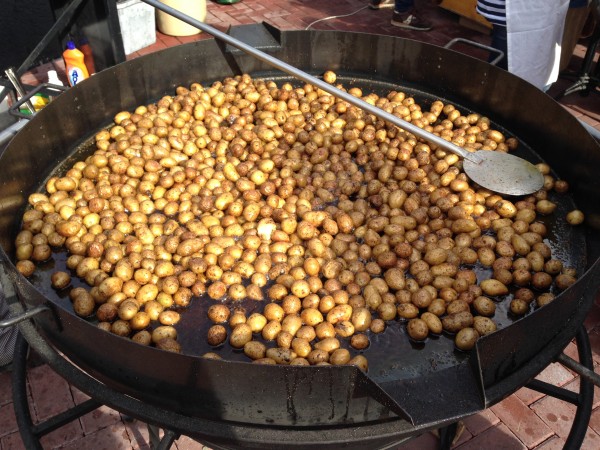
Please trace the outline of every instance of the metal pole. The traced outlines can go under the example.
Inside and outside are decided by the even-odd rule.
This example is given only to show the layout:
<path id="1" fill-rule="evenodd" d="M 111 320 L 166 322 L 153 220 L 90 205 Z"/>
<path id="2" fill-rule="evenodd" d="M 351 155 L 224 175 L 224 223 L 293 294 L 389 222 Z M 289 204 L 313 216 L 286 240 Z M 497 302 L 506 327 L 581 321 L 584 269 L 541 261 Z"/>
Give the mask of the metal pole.
<path id="1" fill-rule="evenodd" d="M 21 75 L 28 70 L 33 63 L 39 56 L 43 50 L 47 47 L 49 43 L 71 20 L 77 10 L 84 0 L 73 0 L 66 8 L 50 29 L 30 54 L 16 71 L 17 74 Z"/>
<path id="2" fill-rule="evenodd" d="M 25 97 L 26 93 L 21 84 L 13 68 L 9 68 L 5 70 L 5 73 L 15 89 L 17 93 L 20 97 Z M 36 112 L 31 102 L 28 101 L 24 104 L 32 115 Z"/>
<path id="3" fill-rule="evenodd" d="M 591 370 L 586 367 L 563 353 L 558 356 L 557 361 L 563 365 L 574 371 L 582 377 L 588 380 L 594 384 L 600 387 L 600 375 Z"/>

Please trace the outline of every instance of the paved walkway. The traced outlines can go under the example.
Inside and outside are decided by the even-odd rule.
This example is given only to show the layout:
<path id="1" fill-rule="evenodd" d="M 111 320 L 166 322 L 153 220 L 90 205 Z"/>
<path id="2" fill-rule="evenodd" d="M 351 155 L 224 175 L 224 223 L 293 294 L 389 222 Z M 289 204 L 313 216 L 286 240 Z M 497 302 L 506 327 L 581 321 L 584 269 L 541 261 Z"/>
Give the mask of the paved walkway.
<path id="1" fill-rule="evenodd" d="M 314 29 L 336 29 L 394 35 L 441 45 L 456 37 L 463 37 L 489 44 L 489 37 L 459 25 L 456 16 L 436 6 L 433 1 L 416 1 L 435 28 L 429 32 L 403 31 L 390 25 L 391 10 L 360 9 L 367 5 L 366 0 L 315 1 L 311 0 L 244 0 L 236 5 L 224 6 L 208 1 L 207 22 L 224 30 L 230 25 L 235 25 L 266 21 L 284 30 L 304 28 L 321 18 L 358 12 L 349 16 L 320 22 L 313 25 Z M 574 406 L 523 388 L 505 400 L 485 411 L 465 420 L 465 430 L 455 448 L 461 450 L 498 449 L 523 449 L 550 450 L 563 448 L 574 414 Z M 46 436 L 42 441 L 45 449 L 91 450 L 110 449 L 149 449 L 146 426 L 138 422 L 127 422 L 117 411 L 103 407 Z M 35 420 L 43 420 L 85 399 L 85 395 L 69 385 L 44 364 L 30 369 L 28 377 L 29 394 Z M 0 450 L 18 450 L 24 448 L 18 432 L 13 412 L 9 373 L 1 373 L 0 378 Z M 562 103 L 571 113 L 600 130 L 600 103 L 595 95 L 586 98 L 573 95 L 562 99 Z M 555 362 L 544 370 L 537 378 L 553 384 L 575 390 L 579 383 L 579 376 Z M 591 341 L 597 373 L 600 362 L 600 298 L 598 298 L 585 323 Z M 600 447 L 600 397 L 596 389 L 593 415 L 582 449 L 596 450 Z M 203 34 L 184 38 L 175 38 L 157 33 L 157 43 L 130 55 L 129 59 L 168 47 L 208 37 Z M 427 433 L 396 450 L 425 450 L 438 448 L 438 440 L 433 434 Z M 184 450 L 200 450 L 203 446 L 183 436 L 174 444 L 173 449 Z M 583 40 L 575 49 L 571 65 L 575 70 L 580 64 L 586 48 Z M 32 72 L 26 82 L 47 73 L 48 66 Z M 569 356 L 576 357 L 576 347 L 572 342 L 565 351 Z M 553 91 L 557 92 L 571 83 L 563 80 L 558 82 Z"/>

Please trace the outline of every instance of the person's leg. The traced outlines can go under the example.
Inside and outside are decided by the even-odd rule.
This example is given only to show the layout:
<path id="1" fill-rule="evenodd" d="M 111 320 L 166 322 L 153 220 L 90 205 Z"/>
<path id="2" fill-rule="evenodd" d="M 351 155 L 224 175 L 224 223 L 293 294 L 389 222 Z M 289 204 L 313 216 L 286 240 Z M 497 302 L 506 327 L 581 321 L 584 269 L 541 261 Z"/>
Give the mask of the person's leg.
<path id="1" fill-rule="evenodd" d="M 394 9 L 397 12 L 401 13 L 405 13 L 411 11 L 414 7 L 414 0 L 395 0 Z"/>
<path id="2" fill-rule="evenodd" d="M 428 21 L 424 20 L 415 13 L 414 0 L 395 0 L 394 11 L 391 24 L 400 28 L 422 31 L 430 30 L 433 26 Z"/>

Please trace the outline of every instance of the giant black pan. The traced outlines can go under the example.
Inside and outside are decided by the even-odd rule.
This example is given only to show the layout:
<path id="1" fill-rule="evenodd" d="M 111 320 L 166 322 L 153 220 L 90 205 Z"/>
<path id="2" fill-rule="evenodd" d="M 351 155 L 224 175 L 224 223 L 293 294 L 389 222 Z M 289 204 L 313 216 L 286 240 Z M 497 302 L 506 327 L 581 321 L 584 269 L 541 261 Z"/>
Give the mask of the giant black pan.
<path id="1" fill-rule="evenodd" d="M 328 69 L 336 71 L 344 83 L 380 91 L 401 85 L 425 103 L 436 97 L 455 103 L 461 108 L 486 115 L 531 148 L 522 155 L 534 162 L 545 160 L 571 185 L 572 196 L 560 201 L 561 215 L 575 204 L 587 214 L 587 225 L 574 229 L 554 223 L 554 250 L 580 273 L 578 282 L 545 307 L 518 321 L 509 320 L 501 330 L 479 341 L 476 349 L 468 355 L 453 351 L 451 340 L 444 337 L 412 348 L 399 326 L 380 339 L 387 358 L 373 364 L 367 376 L 353 367 L 277 367 L 208 360 L 192 355 L 180 355 L 142 346 L 97 329 L 94 324 L 75 316 L 65 300 L 49 289 L 42 273 L 28 281 L 17 274 L 13 264 L 13 242 L 28 197 L 48 176 L 77 153 L 80 144 L 110 122 L 115 113 L 133 108 L 174 92 L 175 86 L 216 80 L 241 73 L 268 78 L 287 79 L 262 63 L 209 39 L 145 56 L 106 70 L 61 95 L 40 113 L 14 138 L 0 158 L 0 257 L 12 275 L 22 301 L 29 306 L 46 303 L 52 310 L 34 319 L 47 339 L 82 368 L 111 387 L 156 406 L 198 418 L 256 428 L 258 437 L 263 426 L 275 433 L 258 446 L 303 446 L 294 433 L 298 430 L 328 430 L 317 439 L 323 445 L 334 445 L 341 432 L 356 444 L 390 442 L 477 412 L 509 395 L 541 371 L 575 335 L 595 297 L 599 278 L 598 245 L 600 182 L 594 170 L 600 166 L 600 148 L 573 116 L 543 93 L 514 76 L 471 57 L 431 45 L 395 37 L 338 32 L 302 31 L 281 32 L 268 28 L 237 29 L 251 36 L 267 35 L 265 51 L 316 76 Z M 215 442 L 236 440 L 202 428 L 197 434 Z"/>

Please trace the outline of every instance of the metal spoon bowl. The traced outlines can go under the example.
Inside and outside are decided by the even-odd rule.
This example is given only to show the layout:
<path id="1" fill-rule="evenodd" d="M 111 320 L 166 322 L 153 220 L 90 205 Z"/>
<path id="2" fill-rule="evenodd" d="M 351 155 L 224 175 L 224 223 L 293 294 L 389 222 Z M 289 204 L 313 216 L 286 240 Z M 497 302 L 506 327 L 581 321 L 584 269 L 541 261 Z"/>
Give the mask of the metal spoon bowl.
<path id="1" fill-rule="evenodd" d="M 472 180 L 481 186 L 485 187 L 496 192 L 516 196 L 530 194 L 542 188 L 544 181 L 543 175 L 534 165 L 519 157 L 506 153 L 495 151 L 477 151 L 466 156 L 463 160 L 463 169 Z"/>
<path id="2" fill-rule="evenodd" d="M 187 23 L 292 76 L 315 86 L 332 95 L 364 110 L 413 134 L 418 137 L 443 149 L 463 157 L 463 168 L 466 174 L 479 185 L 492 191 L 509 195 L 526 195 L 538 191 L 543 185 L 544 181 L 543 176 L 534 165 L 523 159 L 507 153 L 491 151 L 482 151 L 470 152 L 442 138 L 398 117 L 364 101 L 282 61 L 267 54 L 235 38 L 189 16 L 156 0 L 141 0 L 146 3 L 175 17 Z"/>

